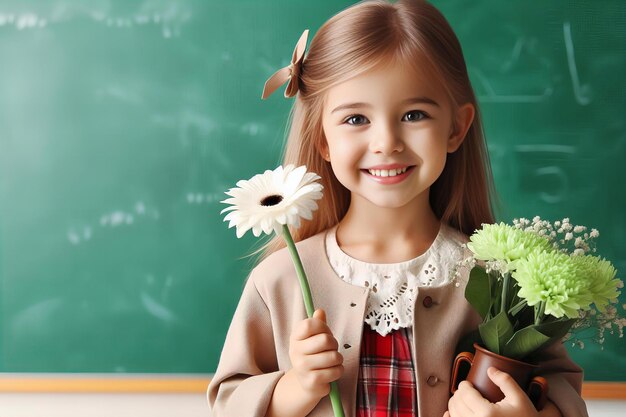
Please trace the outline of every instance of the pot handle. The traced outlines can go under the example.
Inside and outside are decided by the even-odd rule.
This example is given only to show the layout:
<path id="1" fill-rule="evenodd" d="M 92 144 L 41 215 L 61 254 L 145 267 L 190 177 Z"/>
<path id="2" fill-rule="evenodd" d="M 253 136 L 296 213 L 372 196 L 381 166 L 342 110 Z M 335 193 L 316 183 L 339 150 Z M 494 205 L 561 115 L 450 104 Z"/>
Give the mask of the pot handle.
<path id="1" fill-rule="evenodd" d="M 540 376 L 535 376 L 531 381 L 528 388 L 527 393 L 529 397 L 535 406 L 538 411 L 541 411 L 545 405 L 547 401 L 548 383 L 546 379 Z"/>
<path id="2" fill-rule="evenodd" d="M 457 390 L 458 386 L 461 381 L 457 381 L 459 368 L 461 364 L 465 362 L 471 367 L 474 357 L 473 353 L 469 352 L 460 352 L 456 357 L 453 364 L 452 376 L 450 390 L 452 394 Z"/>

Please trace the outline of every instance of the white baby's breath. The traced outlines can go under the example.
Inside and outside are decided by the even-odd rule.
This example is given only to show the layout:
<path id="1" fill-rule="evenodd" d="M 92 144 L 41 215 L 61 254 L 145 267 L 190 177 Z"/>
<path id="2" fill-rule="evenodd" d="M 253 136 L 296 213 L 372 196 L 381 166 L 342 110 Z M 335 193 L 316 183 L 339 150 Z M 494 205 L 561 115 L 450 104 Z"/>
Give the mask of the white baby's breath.
<path id="1" fill-rule="evenodd" d="M 572 225 L 569 218 L 565 218 L 560 221 L 555 221 L 553 224 L 546 220 L 542 220 L 539 216 L 535 216 L 531 221 L 527 219 L 523 218 L 513 220 L 513 226 L 526 232 L 531 232 L 549 239 L 554 247 L 562 252 L 578 256 L 592 252 L 596 252 L 594 239 L 598 237 L 599 233 L 597 229 L 591 229 L 591 233 L 587 232 L 588 227 L 580 225 Z"/>
<path id="2" fill-rule="evenodd" d="M 299 228 L 301 217 L 308 220 L 312 219 L 312 212 L 318 208 L 316 201 L 322 197 L 322 185 L 316 182 L 320 178 L 317 174 L 306 171 L 306 166 L 294 167 L 293 164 L 285 167 L 280 166 L 273 170 L 267 170 L 262 174 L 258 174 L 248 180 L 241 180 L 236 183 L 237 188 L 232 188 L 225 193 L 232 197 L 220 202 L 231 205 L 221 211 L 221 214 L 228 212 L 223 221 L 229 221 L 229 228 L 235 226 L 237 237 L 241 238 L 251 228 L 255 237 L 260 236 L 261 232 L 268 234 L 275 232 L 280 235 L 285 224 Z"/>

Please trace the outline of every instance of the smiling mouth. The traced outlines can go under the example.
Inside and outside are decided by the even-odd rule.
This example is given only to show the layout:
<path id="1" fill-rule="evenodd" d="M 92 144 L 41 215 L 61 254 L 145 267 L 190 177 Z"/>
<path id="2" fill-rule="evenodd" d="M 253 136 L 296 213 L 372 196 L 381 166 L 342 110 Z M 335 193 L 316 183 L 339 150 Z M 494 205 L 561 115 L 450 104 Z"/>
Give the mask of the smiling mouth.
<path id="1" fill-rule="evenodd" d="M 373 176 L 382 178 L 387 177 L 394 177 L 405 173 L 413 169 L 415 166 L 407 166 L 407 167 L 396 169 L 387 170 L 367 169 L 361 169 L 362 172 L 367 173 Z"/>

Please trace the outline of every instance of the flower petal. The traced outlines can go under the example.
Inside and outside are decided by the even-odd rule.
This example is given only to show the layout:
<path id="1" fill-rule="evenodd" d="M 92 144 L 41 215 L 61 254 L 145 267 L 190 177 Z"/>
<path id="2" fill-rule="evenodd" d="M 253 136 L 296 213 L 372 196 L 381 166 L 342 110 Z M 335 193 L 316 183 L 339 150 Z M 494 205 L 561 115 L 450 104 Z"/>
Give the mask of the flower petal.
<path id="1" fill-rule="evenodd" d="M 291 164 L 284 167 L 280 166 L 273 170 L 267 170 L 262 174 L 257 174 L 249 180 L 241 180 L 237 182 L 238 188 L 233 188 L 224 194 L 230 197 L 220 202 L 230 205 L 221 210 L 219 214 L 226 214 L 224 221 L 229 221 L 229 227 L 237 226 L 237 237 L 242 237 L 249 229 L 257 238 L 263 232 L 269 234 L 273 232 L 281 233 L 283 224 L 299 228 L 301 218 L 312 219 L 313 212 L 319 208 L 315 200 L 321 199 L 323 186 L 313 181 L 321 178 L 317 174 L 306 172 L 306 166 L 296 167 Z M 260 202 L 270 195 L 279 195 L 284 198 L 274 206 L 263 206 Z"/>

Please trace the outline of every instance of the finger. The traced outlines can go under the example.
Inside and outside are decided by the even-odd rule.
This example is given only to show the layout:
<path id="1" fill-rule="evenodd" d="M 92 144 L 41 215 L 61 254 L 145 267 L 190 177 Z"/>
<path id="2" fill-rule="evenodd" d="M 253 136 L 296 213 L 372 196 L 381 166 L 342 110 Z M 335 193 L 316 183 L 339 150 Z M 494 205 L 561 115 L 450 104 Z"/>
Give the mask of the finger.
<path id="1" fill-rule="evenodd" d="M 326 323 L 326 314 L 324 310 L 322 309 L 318 309 L 314 311 L 313 318 L 316 318 Z"/>
<path id="2" fill-rule="evenodd" d="M 458 394 L 457 396 L 458 390 L 449 401 L 448 404 L 448 409 L 452 417 L 471 417 L 476 415 L 464 402 Z"/>
<path id="3" fill-rule="evenodd" d="M 478 414 L 486 414 L 488 410 L 492 405 L 492 403 L 483 397 L 481 393 L 473 387 L 471 383 L 467 381 L 462 381 L 459 385 L 457 392 L 459 397 L 471 410 Z"/>
<path id="4" fill-rule="evenodd" d="M 343 364 L 343 356 L 339 352 L 333 351 L 327 351 L 311 355 L 307 355 L 304 361 L 304 366 L 306 369 L 313 370 L 325 369 L 341 365 Z"/>
<path id="5" fill-rule="evenodd" d="M 307 319 L 298 322 L 293 331 L 292 336 L 294 340 L 304 340 L 314 335 L 322 333 L 330 333 L 330 329 L 328 327 L 325 322 L 319 319 L 319 315 L 324 313 L 317 313 L 317 317 L 314 312 L 314 317 Z M 322 316 L 324 319 L 326 318 Z"/>
<path id="6" fill-rule="evenodd" d="M 526 394 L 510 375 L 493 367 L 488 367 L 487 373 L 489 377 L 495 385 L 497 385 L 505 396 L 505 398 L 514 399 L 519 399 L 527 396 Z"/>
<path id="7" fill-rule="evenodd" d="M 330 383 L 337 380 L 341 378 L 344 372 L 344 368 L 342 364 L 334 367 L 316 370 L 311 371 L 311 377 L 319 383 L 323 383 L 325 384 Z"/>
<path id="8" fill-rule="evenodd" d="M 339 347 L 337 340 L 329 333 L 321 333 L 308 338 L 305 342 L 301 343 L 302 345 L 299 349 L 300 353 L 306 355 L 310 355 L 326 351 L 337 351 Z"/>
<path id="9" fill-rule="evenodd" d="M 445 411 L 443 417 L 450 417 L 450 415 L 449 411 Z"/>

